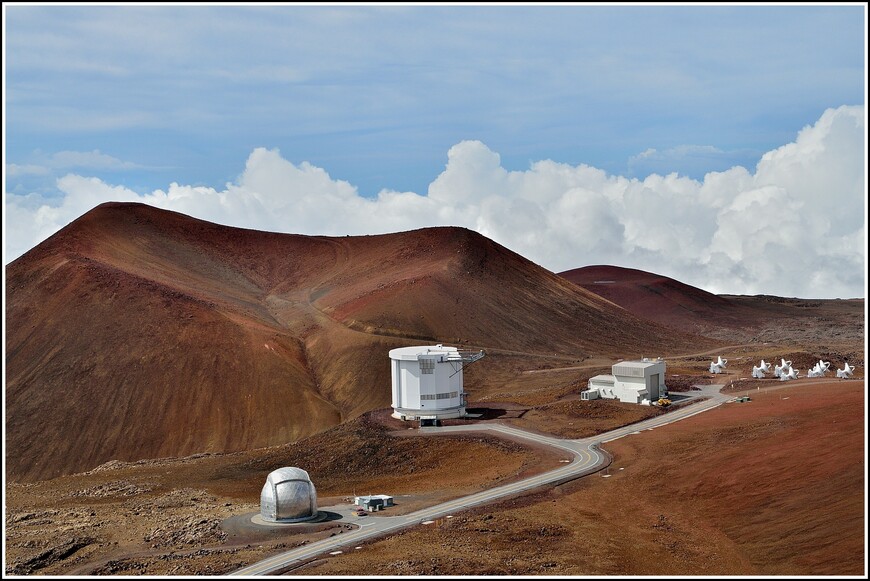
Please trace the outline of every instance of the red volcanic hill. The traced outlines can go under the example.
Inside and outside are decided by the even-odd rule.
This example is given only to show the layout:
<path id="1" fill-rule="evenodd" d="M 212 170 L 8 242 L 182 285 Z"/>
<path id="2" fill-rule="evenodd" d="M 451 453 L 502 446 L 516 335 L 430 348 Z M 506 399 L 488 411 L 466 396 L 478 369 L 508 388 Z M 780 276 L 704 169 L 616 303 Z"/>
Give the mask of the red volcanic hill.
<path id="1" fill-rule="evenodd" d="M 635 269 L 599 265 L 580 268 L 560 273 L 563 278 L 620 306 L 633 315 L 680 331 L 729 342 L 774 342 L 809 346 L 824 345 L 849 345 L 850 341 L 864 341 L 864 299 L 811 299 L 787 298 L 764 295 L 715 295 L 667 277 Z"/>
<path id="2" fill-rule="evenodd" d="M 6 268 L 6 477 L 27 482 L 90 469 L 104 462 L 242 450 L 294 441 L 390 403 L 389 348 L 437 341 L 486 349 L 497 358 L 499 350 L 515 353 L 584 356 L 688 350 L 706 342 L 639 320 L 623 310 L 470 230 L 444 227 L 377 236 L 331 237 L 279 234 L 221 226 L 140 204 L 106 203 L 90 211 L 12 263 Z M 486 393 L 485 377 L 478 391 Z"/>
<path id="3" fill-rule="evenodd" d="M 729 299 L 688 285 L 668 277 L 634 269 L 603 265 L 594 265 L 562 272 L 558 275 L 624 308 L 635 316 L 688 332 L 702 334 L 711 326 L 734 326 L 743 323 L 747 313 L 744 307 Z"/>

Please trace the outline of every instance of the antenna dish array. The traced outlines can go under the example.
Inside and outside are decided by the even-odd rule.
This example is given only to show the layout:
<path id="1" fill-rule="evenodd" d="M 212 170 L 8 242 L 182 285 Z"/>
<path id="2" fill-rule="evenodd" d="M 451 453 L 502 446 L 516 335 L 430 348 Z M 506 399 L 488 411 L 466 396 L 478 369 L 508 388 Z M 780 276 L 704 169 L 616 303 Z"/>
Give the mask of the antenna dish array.
<path id="1" fill-rule="evenodd" d="M 783 381 L 799 378 L 799 370 L 792 367 L 792 362 L 781 358 L 781 364 L 774 367 L 774 375 Z M 819 360 L 812 369 L 808 371 L 807 377 L 811 378 L 824 377 L 826 373 L 830 370 L 831 363 L 823 360 Z M 765 378 L 765 374 L 770 372 L 771 368 L 771 363 L 766 362 L 762 359 L 759 366 L 753 366 L 752 371 L 752 377 L 756 379 L 761 379 Z M 719 374 L 726 366 L 728 360 L 718 356 L 717 361 L 710 364 L 710 373 Z M 855 367 L 851 366 L 845 361 L 843 370 L 837 369 L 835 375 L 839 378 L 847 379 L 852 377 Z"/>

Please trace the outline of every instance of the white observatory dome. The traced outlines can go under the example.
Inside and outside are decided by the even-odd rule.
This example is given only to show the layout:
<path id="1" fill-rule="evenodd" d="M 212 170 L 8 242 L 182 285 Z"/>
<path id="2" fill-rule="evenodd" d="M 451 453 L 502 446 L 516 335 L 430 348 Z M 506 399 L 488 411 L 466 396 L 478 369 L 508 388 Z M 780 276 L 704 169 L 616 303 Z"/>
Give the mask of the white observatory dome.
<path id="1" fill-rule="evenodd" d="M 306 471 L 295 467 L 284 467 L 271 472 L 268 476 L 261 492 L 261 516 L 265 521 L 280 522 L 300 522 L 314 519 L 318 516 L 316 490 Z"/>

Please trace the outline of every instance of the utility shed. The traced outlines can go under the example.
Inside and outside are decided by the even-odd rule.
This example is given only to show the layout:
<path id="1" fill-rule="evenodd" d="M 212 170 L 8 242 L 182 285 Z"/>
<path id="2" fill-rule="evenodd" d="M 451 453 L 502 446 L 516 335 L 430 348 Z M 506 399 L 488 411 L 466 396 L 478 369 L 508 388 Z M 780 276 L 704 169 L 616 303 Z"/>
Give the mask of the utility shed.
<path id="1" fill-rule="evenodd" d="M 617 399 L 623 402 L 647 405 L 667 395 L 667 389 L 665 383 L 666 364 L 661 358 L 655 359 L 643 358 L 636 361 L 620 361 L 612 366 L 612 375 L 600 375 L 590 378 L 587 389 L 581 393 L 581 400 L 588 400 L 600 398 L 611 399 Z"/>
<path id="2" fill-rule="evenodd" d="M 369 511 L 377 511 L 394 505 L 393 497 L 386 495 L 370 495 L 368 496 L 359 496 L 355 497 L 355 504 Z"/>

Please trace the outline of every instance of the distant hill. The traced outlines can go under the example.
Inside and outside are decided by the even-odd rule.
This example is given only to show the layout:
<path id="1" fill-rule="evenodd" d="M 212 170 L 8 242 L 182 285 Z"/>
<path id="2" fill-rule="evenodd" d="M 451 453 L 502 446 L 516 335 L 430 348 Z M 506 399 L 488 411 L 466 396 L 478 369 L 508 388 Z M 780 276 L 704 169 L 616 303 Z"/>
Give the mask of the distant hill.
<path id="1" fill-rule="evenodd" d="M 558 275 L 622 307 L 636 316 L 657 322 L 663 325 L 692 332 L 702 332 L 709 323 L 728 324 L 736 323 L 736 311 L 743 311 L 740 306 L 728 299 L 680 282 L 668 277 L 639 270 L 605 265 L 594 265 L 562 272 Z"/>
<path id="2" fill-rule="evenodd" d="M 864 299 L 830 300 L 786 298 L 763 295 L 750 296 L 738 295 L 716 295 L 665 276 L 634 269 L 605 265 L 594 265 L 558 273 L 561 277 L 620 306 L 633 315 L 677 330 L 731 342 L 760 342 L 769 341 L 808 345 L 848 343 L 855 340 L 862 340 L 864 332 Z"/>
<path id="3" fill-rule="evenodd" d="M 507 353 L 616 357 L 643 352 L 665 353 L 698 348 L 705 341 L 646 322 L 476 233 L 462 228 L 433 228 L 379 236 L 331 237 L 278 234 L 222 226 L 140 204 L 108 203 L 93 209 L 12 263 L 6 268 L 6 478 L 27 481 L 87 470 L 104 462 L 242 450 L 294 441 L 390 403 L 389 348 L 437 341 Z M 486 393 L 485 377 L 478 391 Z"/>

